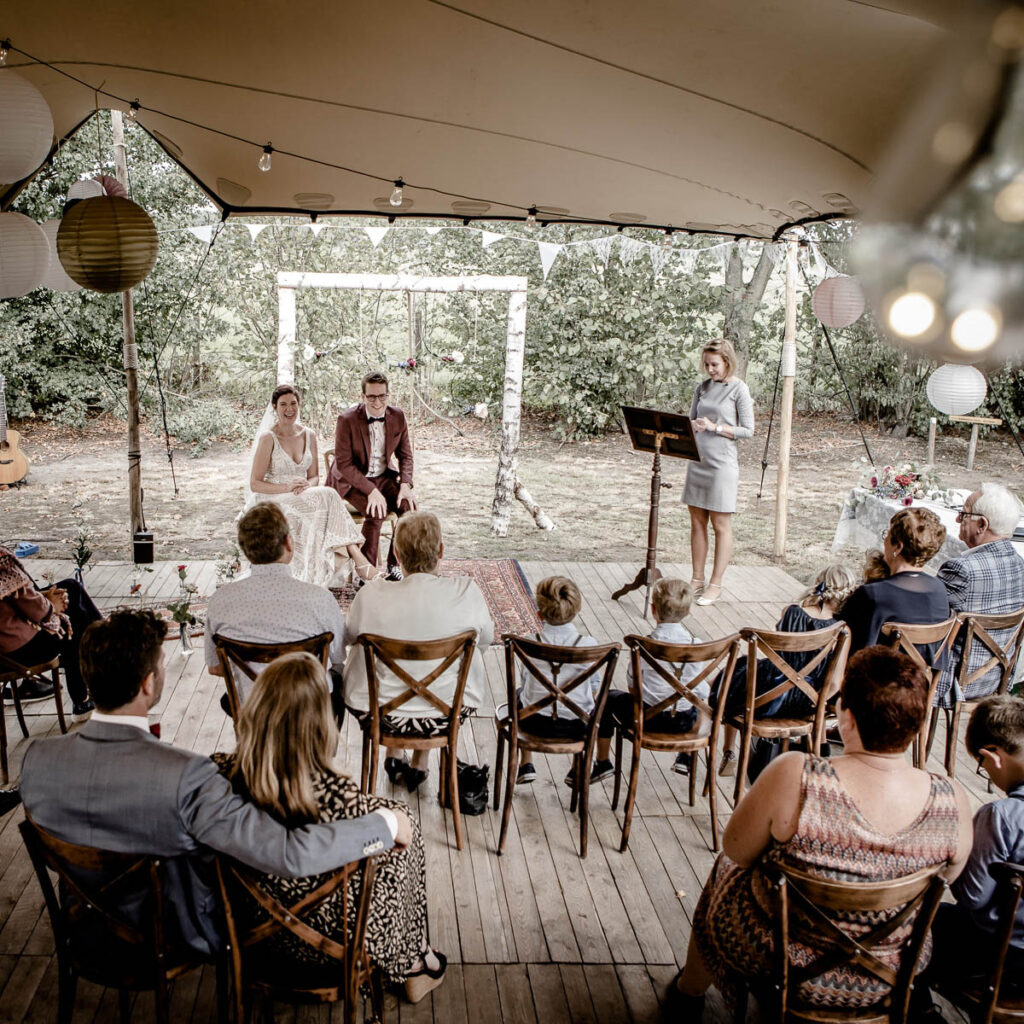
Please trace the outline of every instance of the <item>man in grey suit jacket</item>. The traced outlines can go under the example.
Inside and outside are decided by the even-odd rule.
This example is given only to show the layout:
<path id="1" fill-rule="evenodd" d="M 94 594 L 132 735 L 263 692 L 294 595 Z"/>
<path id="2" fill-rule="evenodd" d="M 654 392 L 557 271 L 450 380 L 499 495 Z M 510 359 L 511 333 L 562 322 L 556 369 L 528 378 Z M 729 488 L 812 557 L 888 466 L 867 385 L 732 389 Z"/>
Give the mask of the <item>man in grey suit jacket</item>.
<path id="1" fill-rule="evenodd" d="M 402 812 L 382 811 L 339 822 L 289 829 L 236 793 L 210 759 L 158 741 L 149 731 L 146 714 L 160 700 L 164 678 L 163 649 L 166 626 L 152 611 L 119 611 L 87 629 L 80 647 L 83 676 L 98 710 L 82 729 L 66 736 L 35 740 L 27 751 L 22 767 L 21 790 L 25 810 L 35 823 L 64 841 L 111 851 L 158 855 L 167 859 L 167 903 L 179 933 L 178 938 L 192 951 L 208 956 L 221 946 L 210 850 L 225 853 L 261 871 L 292 877 L 314 875 L 409 842 L 412 825 Z"/>

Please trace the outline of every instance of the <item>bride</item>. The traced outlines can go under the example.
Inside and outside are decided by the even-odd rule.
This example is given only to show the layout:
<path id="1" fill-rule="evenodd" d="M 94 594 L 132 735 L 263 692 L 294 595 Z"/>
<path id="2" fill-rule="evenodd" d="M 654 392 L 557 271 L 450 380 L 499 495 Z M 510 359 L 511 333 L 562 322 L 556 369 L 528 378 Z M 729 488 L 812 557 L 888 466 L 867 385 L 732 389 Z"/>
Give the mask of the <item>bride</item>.
<path id="1" fill-rule="evenodd" d="M 292 567 L 295 578 L 319 585 L 327 585 L 335 576 L 335 554 L 351 557 L 360 579 L 371 579 L 378 573 L 361 551 L 363 537 L 338 493 L 331 487 L 319 486 L 317 440 L 313 430 L 301 424 L 299 416 L 300 396 L 294 385 L 282 384 L 275 388 L 271 397 L 271 422 L 267 430 L 262 423 L 253 454 L 249 487 L 251 494 L 249 506 L 261 501 L 273 501 L 281 506 L 287 518 L 294 546 Z"/>

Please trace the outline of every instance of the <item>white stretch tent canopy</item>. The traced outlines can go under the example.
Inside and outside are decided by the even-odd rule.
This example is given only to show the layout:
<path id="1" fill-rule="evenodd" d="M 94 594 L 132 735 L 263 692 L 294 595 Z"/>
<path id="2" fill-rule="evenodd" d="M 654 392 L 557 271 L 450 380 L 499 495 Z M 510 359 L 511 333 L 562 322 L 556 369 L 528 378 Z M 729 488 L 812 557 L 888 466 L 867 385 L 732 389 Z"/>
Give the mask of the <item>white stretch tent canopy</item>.
<path id="1" fill-rule="evenodd" d="M 226 213 L 378 213 L 414 216 L 521 218 L 535 205 L 541 219 L 625 223 L 770 237 L 789 223 L 861 210 L 895 138 L 908 139 L 907 114 L 937 78 L 959 82 L 959 65 L 980 52 L 997 8 L 982 0 L 458 0 L 246 0 L 107 1 L 96 5 L 51 0 L 7 4 L 0 18 L 0 37 L 12 41 L 7 64 L 40 87 L 51 107 L 58 139 L 74 131 L 98 105 L 126 110 L 137 97 L 140 122 Z M 930 203 L 959 171 L 998 105 L 1000 74 L 963 76 L 967 93 L 925 116 L 927 130 L 902 157 L 917 162 L 911 206 Z M 932 129 L 951 116 L 967 134 L 939 166 L 927 155 Z M 388 204 L 393 178 L 408 181 L 401 209 Z M 256 168 L 265 143 L 275 148 L 269 173 Z M 10 205 L 19 189 L 0 185 L 0 204 Z"/>

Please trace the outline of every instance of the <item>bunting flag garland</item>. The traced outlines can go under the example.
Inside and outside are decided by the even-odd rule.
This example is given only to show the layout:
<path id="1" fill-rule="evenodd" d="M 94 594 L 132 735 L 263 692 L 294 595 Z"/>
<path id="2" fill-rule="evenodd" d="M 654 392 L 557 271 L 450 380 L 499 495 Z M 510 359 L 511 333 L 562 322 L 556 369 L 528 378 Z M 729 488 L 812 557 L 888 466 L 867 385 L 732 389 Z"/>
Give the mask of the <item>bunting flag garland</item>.
<path id="1" fill-rule="evenodd" d="M 597 258 L 607 267 L 611 254 L 612 246 L 614 242 L 615 236 L 604 236 L 589 243 Z"/>
<path id="2" fill-rule="evenodd" d="M 687 249 L 677 249 L 674 252 L 681 270 L 684 275 L 692 275 L 694 271 L 699 250 Z"/>
<path id="3" fill-rule="evenodd" d="M 213 235 L 214 227 L 210 225 L 189 227 L 188 231 L 201 241 L 209 244 Z"/>
<path id="4" fill-rule="evenodd" d="M 481 239 L 482 247 L 486 248 L 490 245 L 505 238 L 507 236 L 485 230 L 481 230 Z"/>
<path id="5" fill-rule="evenodd" d="M 432 236 L 438 234 L 443 228 L 435 226 L 425 228 L 427 234 Z"/>
<path id="6" fill-rule="evenodd" d="M 649 255 L 654 276 L 657 277 L 660 273 L 671 251 L 663 246 L 654 246 L 649 248 Z"/>
<path id="7" fill-rule="evenodd" d="M 326 225 L 314 223 L 310 223 L 308 227 L 315 237 L 323 230 Z"/>
<path id="8" fill-rule="evenodd" d="M 252 242 L 255 242 L 260 233 L 270 225 L 260 224 L 246 224 Z"/>
<path id="9" fill-rule="evenodd" d="M 389 227 L 364 227 L 364 231 L 369 238 L 374 248 L 376 248 L 389 231 Z"/>
<path id="10" fill-rule="evenodd" d="M 546 279 L 551 268 L 563 248 L 562 244 L 538 241 L 537 244 L 542 266 L 543 278 Z"/>
<path id="11" fill-rule="evenodd" d="M 620 261 L 624 267 L 630 267 L 644 250 L 647 244 L 625 236 L 620 236 L 619 241 L 619 257 Z"/>

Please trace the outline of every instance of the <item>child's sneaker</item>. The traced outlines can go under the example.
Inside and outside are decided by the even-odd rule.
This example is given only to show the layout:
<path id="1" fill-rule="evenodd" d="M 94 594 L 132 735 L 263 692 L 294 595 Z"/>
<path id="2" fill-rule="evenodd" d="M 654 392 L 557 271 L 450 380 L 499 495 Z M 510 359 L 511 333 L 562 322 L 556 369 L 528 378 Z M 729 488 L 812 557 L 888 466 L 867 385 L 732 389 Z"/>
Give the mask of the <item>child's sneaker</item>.
<path id="1" fill-rule="evenodd" d="M 672 767 L 672 771 L 683 776 L 688 776 L 690 773 L 690 767 L 691 755 L 686 752 L 680 752 L 677 756 Z"/>
<path id="2" fill-rule="evenodd" d="M 517 775 L 516 784 L 521 785 L 530 784 L 536 781 L 537 775 L 535 767 L 532 763 L 521 764 L 518 770 Z"/>
<path id="3" fill-rule="evenodd" d="M 597 760 L 594 764 L 590 777 L 590 782 L 593 783 L 600 781 L 615 774 L 615 768 L 612 760 Z"/>
<path id="4" fill-rule="evenodd" d="M 719 771 L 719 776 L 735 776 L 737 769 L 737 760 L 735 750 L 728 750 L 724 752 Z"/>

